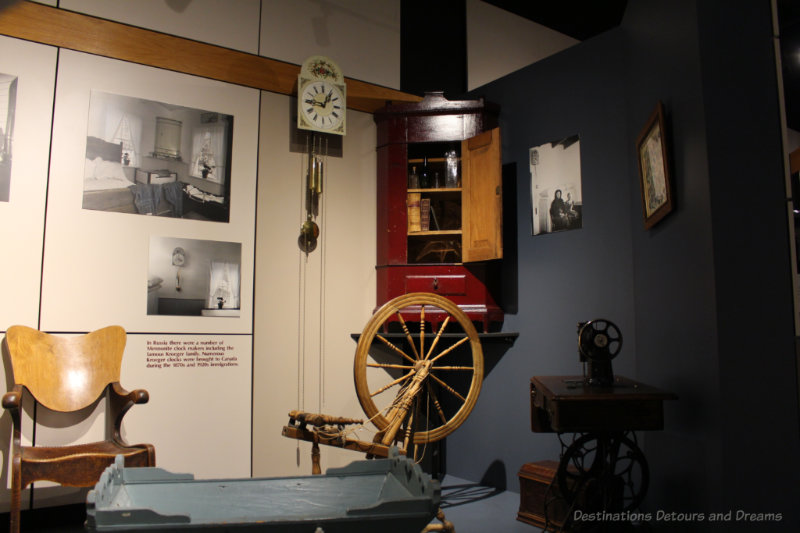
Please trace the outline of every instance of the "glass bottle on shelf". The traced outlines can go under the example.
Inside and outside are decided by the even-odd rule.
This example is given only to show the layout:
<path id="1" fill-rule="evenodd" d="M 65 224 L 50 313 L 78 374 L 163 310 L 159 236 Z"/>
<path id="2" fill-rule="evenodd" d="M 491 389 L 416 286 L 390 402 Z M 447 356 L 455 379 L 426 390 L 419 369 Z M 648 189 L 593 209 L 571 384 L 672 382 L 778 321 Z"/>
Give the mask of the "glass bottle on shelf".
<path id="1" fill-rule="evenodd" d="M 456 188 L 459 186 L 458 165 L 458 158 L 455 150 L 451 150 L 445 153 L 445 187 L 450 188 Z"/>
<path id="2" fill-rule="evenodd" d="M 420 188 L 420 182 L 419 177 L 416 171 L 416 167 L 412 165 L 412 170 L 408 177 L 408 189 L 416 189 Z"/>
<path id="3" fill-rule="evenodd" d="M 422 170 L 420 175 L 419 184 L 420 188 L 431 188 L 431 182 L 430 175 L 428 170 L 427 161 L 427 157 L 423 157 L 423 165 Z"/>

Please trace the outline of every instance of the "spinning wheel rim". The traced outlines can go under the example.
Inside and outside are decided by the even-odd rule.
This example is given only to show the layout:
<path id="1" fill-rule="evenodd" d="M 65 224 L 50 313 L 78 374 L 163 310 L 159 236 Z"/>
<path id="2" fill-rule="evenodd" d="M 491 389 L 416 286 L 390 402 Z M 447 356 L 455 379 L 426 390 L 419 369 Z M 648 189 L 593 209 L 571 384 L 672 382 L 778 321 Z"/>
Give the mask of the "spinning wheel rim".
<path id="1" fill-rule="evenodd" d="M 484 370 L 482 349 L 477 331 L 469 318 L 458 306 L 448 299 L 433 293 L 411 293 L 394 298 L 386 303 L 373 315 L 364 328 L 358 342 L 354 363 L 354 378 L 358 399 L 366 415 L 381 432 L 392 424 L 381 412 L 373 400 L 366 373 L 370 347 L 381 329 L 392 317 L 400 314 L 402 310 L 415 306 L 430 306 L 440 309 L 456 320 L 462 328 L 470 346 L 472 357 L 472 374 L 469 389 L 460 408 L 443 424 L 430 430 L 414 432 L 413 444 L 422 444 L 440 440 L 450 434 L 464 422 L 474 407 L 480 393 Z M 432 338 L 437 338 L 436 331 L 430 334 Z"/>

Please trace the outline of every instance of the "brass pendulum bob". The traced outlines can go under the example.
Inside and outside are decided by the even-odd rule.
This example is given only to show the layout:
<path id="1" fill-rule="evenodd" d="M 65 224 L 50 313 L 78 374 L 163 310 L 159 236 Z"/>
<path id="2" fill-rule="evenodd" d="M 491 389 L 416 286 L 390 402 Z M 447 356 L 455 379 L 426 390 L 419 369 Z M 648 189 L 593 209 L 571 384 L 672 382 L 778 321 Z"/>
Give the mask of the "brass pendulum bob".
<path id="1" fill-rule="evenodd" d="M 322 183 L 323 175 L 322 160 L 317 157 L 312 150 L 309 155 L 307 175 L 306 178 L 307 183 L 306 192 L 306 204 L 307 218 L 301 226 L 301 232 L 298 238 L 298 245 L 301 250 L 307 254 L 315 250 L 320 232 L 320 228 L 313 219 L 319 213 L 319 198 L 322 192 Z"/>
<path id="2" fill-rule="evenodd" d="M 313 221 L 310 216 L 307 219 L 301 226 L 301 233 L 298 239 L 298 244 L 301 250 L 307 253 L 313 252 L 316 248 L 320 230 L 318 225 Z"/>

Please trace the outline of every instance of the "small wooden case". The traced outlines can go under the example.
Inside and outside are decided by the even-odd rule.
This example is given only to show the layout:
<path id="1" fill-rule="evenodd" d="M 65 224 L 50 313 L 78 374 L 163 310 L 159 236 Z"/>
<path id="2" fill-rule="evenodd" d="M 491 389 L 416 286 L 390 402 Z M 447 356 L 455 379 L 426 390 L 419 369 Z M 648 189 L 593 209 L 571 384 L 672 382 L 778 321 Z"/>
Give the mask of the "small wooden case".
<path id="1" fill-rule="evenodd" d="M 520 485 L 520 505 L 516 520 L 524 522 L 543 529 L 547 526 L 548 531 L 560 530 L 564 525 L 567 510 L 564 500 L 557 496 L 554 484 L 559 462 L 554 460 L 544 460 L 524 464 L 518 473 Z M 547 515 L 545 515 L 545 505 L 547 501 Z"/>

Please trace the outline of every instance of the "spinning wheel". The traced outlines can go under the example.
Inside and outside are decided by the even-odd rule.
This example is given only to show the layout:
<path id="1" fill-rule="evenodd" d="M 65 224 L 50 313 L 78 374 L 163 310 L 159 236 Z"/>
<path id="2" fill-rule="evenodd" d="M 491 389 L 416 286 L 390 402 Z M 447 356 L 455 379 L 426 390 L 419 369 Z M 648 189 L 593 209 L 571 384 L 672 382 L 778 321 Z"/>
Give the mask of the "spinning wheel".
<path id="1" fill-rule="evenodd" d="M 282 435 L 312 442 L 312 473 L 320 473 L 318 443 L 365 452 L 369 456 L 387 456 L 390 447 L 398 443 L 400 454 L 406 454 L 411 444 L 416 459 L 418 446 L 443 439 L 463 423 L 474 407 L 480 393 L 484 369 L 483 353 L 476 329 L 467 315 L 450 300 L 432 293 L 410 293 L 393 299 L 385 304 L 371 317 L 359 338 L 354 361 L 354 378 L 357 396 L 365 413 L 378 430 L 371 442 L 352 437 L 346 425 L 360 425 L 362 421 L 299 411 L 289 412 L 289 425 L 283 427 Z"/>
<path id="2" fill-rule="evenodd" d="M 368 322 L 359 338 L 354 363 L 354 375 L 357 396 L 365 413 L 380 432 L 375 440 L 387 445 L 392 443 L 403 428 L 403 449 L 412 443 L 418 445 L 443 439 L 463 423 L 473 409 L 480 392 L 483 376 L 483 353 L 476 329 L 466 315 L 452 301 L 433 293 L 411 293 L 396 298 L 383 305 Z M 390 338 L 385 332 L 398 323 L 403 333 Z M 407 323 L 403 315 L 412 313 L 420 322 Z"/>
<path id="3" fill-rule="evenodd" d="M 577 438 L 565 451 L 556 474 L 559 490 L 566 501 L 577 503 L 586 512 L 601 510 L 612 512 L 630 511 L 638 507 L 645 496 L 649 482 L 649 471 L 645 457 L 635 442 L 622 433 L 608 434 L 603 433 L 599 434 L 589 433 Z"/>
<path id="4" fill-rule="evenodd" d="M 358 399 L 364 411 L 379 431 L 371 443 L 349 436 L 345 426 L 362 424 L 361 420 L 297 411 L 289 412 L 289 425 L 283 427 L 282 435 L 312 442 L 312 474 L 321 473 L 319 443 L 367 453 L 368 457 L 388 456 L 390 447 L 401 441 L 399 452 L 405 455 L 412 444 L 415 461 L 419 446 L 445 438 L 464 422 L 474 407 L 480 392 L 484 370 L 483 352 L 477 332 L 470 319 L 452 301 L 433 293 L 410 293 L 393 299 L 382 306 L 367 323 L 358 341 L 354 364 L 354 377 Z M 436 516 L 442 523 L 428 525 L 424 531 L 454 531 L 453 524 L 446 520 L 440 508 Z M 401 331 L 389 333 L 393 328 Z"/>

